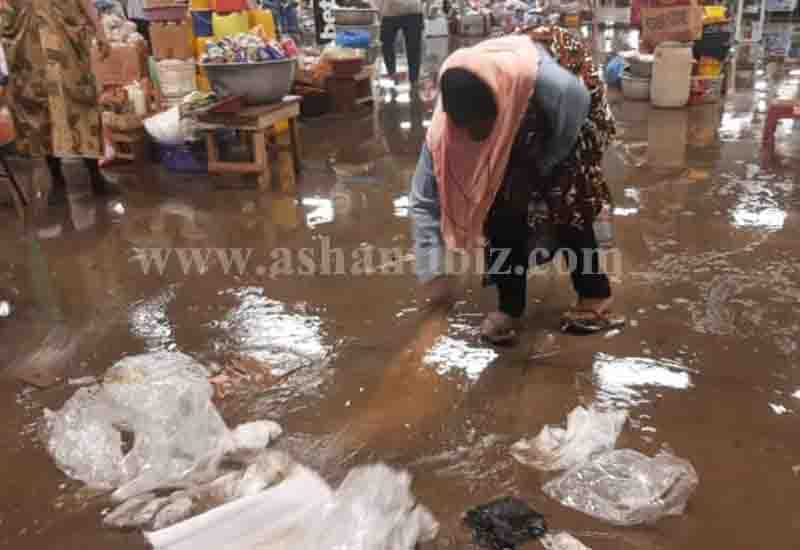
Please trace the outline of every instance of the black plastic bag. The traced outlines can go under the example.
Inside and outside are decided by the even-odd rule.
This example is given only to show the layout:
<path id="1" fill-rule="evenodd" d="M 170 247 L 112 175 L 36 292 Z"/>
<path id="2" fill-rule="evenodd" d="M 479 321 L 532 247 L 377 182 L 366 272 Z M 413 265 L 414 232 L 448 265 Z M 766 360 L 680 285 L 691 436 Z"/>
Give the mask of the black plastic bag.
<path id="1" fill-rule="evenodd" d="M 465 524 L 473 530 L 473 536 L 476 544 L 494 550 L 514 550 L 517 546 L 538 538 L 545 534 L 547 529 L 544 517 L 530 508 L 524 501 L 513 497 L 507 497 L 476 507 L 466 512 L 464 519 Z"/>

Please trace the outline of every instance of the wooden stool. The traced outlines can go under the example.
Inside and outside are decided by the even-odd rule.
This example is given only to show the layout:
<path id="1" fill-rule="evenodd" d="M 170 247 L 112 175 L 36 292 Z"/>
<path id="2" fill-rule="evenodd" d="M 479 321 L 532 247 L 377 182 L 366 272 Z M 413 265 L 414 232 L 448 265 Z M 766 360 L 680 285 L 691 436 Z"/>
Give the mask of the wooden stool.
<path id="1" fill-rule="evenodd" d="M 281 189 L 285 192 L 293 192 L 295 187 L 295 175 L 301 172 L 301 148 L 297 120 L 300 113 L 301 97 L 291 96 L 276 104 L 250 107 L 233 114 L 205 114 L 198 117 L 201 127 L 205 131 L 209 162 L 209 173 L 221 173 L 258 174 L 258 188 L 265 190 L 271 187 L 272 178 L 269 150 L 277 151 L 280 169 Z M 220 160 L 219 149 L 214 137 L 214 132 L 220 129 L 238 131 L 245 142 L 253 147 L 253 162 L 224 162 Z M 276 135 L 274 128 L 276 124 L 288 119 L 290 131 L 288 135 Z"/>
<path id="2" fill-rule="evenodd" d="M 778 100 L 773 102 L 769 105 L 766 122 L 764 128 L 762 142 L 764 146 L 774 147 L 774 135 L 777 128 L 778 121 L 781 119 L 791 119 L 800 120 L 800 101 L 796 100 Z"/>
<path id="3" fill-rule="evenodd" d="M 147 135 L 144 129 L 137 129 L 139 130 L 125 131 L 112 130 L 110 136 L 111 142 L 115 152 L 115 159 L 130 161 L 137 163 L 146 163 L 148 158 Z"/>
<path id="4" fill-rule="evenodd" d="M 358 107 L 366 103 L 373 101 L 372 78 L 372 72 L 371 68 L 366 68 L 359 73 L 353 76 L 332 76 L 328 78 L 326 83 L 328 91 L 332 98 L 335 112 L 340 113 L 350 113 L 356 111 Z"/>

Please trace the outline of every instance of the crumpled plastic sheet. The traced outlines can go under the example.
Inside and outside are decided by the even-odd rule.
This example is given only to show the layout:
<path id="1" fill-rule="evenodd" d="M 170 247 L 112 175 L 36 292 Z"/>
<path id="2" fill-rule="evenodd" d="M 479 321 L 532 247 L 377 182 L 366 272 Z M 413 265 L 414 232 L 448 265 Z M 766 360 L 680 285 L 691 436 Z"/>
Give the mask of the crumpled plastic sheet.
<path id="1" fill-rule="evenodd" d="M 652 458 L 633 450 L 626 449 L 612 451 L 597 456 L 590 461 L 574 468 L 543 486 L 544 493 L 565 506 L 619 526 L 629 526 L 656 522 L 666 516 L 682 514 L 690 497 L 699 483 L 698 475 L 690 462 L 663 452 Z"/>
<path id="2" fill-rule="evenodd" d="M 411 476 L 380 464 L 353 469 L 336 492 L 313 471 L 298 465 L 293 468 L 287 479 L 269 489 L 254 496 L 238 500 L 163 530 L 145 534 L 155 550 L 252 550 L 413 550 L 418 543 L 433 540 L 438 532 L 439 525 L 427 509 L 416 502 L 410 490 Z"/>
<path id="3" fill-rule="evenodd" d="M 92 488 L 103 490 L 116 489 L 111 498 L 120 502 L 159 489 L 189 487 L 211 481 L 218 477 L 220 463 L 226 456 L 237 452 L 254 453 L 280 434 L 280 427 L 271 422 L 259 422 L 241 426 L 233 432 L 229 430 L 212 401 L 213 390 L 204 367 L 190 357 L 179 353 L 158 352 L 124 358 L 107 372 L 102 384 L 79 389 L 59 412 L 45 411 L 48 449 L 58 467 L 71 478 L 82 481 Z M 133 437 L 133 447 L 123 455 L 123 433 Z"/>
<path id="4" fill-rule="evenodd" d="M 158 530 L 171 526 L 186 519 L 192 515 L 243 498 L 259 494 L 266 489 L 284 480 L 290 473 L 294 465 L 289 456 L 281 452 L 264 450 L 248 464 L 243 465 L 242 469 L 226 472 L 213 481 L 175 492 L 167 497 L 157 498 L 155 493 L 148 493 L 129 499 L 120 505 L 105 517 L 104 524 L 110 527 L 121 528 L 150 528 Z"/>
<path id="5" fill-rule="evenodd" d="M 593 407 L 587 408 L 578 405 L 568 416 L 566 429 L 556 426 L 546 425 L 537 437 L 519 441 L 511 447 L 511 454 L 517 461 L 544 471 L 555 471 L 568 469 L 583 463 L 593 455 L 614 449 L 617 440 L 628 418 L 627 410 L 612 410 L 602 411 Z"/>
<path id="6" fill-rule="evenodd" d="M 547 533 L 539 539 L 545 549 L 546 550 L 592 550 L 580 541 L 568 533 L 563 532 L 553 534 Z"/>

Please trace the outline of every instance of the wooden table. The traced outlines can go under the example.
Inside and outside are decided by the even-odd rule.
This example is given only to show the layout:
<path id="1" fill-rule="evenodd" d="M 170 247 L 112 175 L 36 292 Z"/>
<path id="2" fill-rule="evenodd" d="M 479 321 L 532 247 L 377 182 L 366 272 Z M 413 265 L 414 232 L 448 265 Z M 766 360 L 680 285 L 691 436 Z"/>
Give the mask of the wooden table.
<path id="1" fill-rule="evenodd" d="M 270 160 L 270 151 L 277 152 L 279 166 L 281 191 L 292 192 L 295 187 L 295 175 L 301 172 L 301 147 L 297 122 L 300 111 L 301 98 L 294 96 L 287 96 L 282 102 L 269 105 L 249 107 L 235 113 L 213 114 L 198 115 L 201 129 L 205 131 L 210 173 L 258 174 L 258 188 L 265 190 L 270 188 L 272 180 L 272 166 Z M 219 149 L 214 136 L 215 131 L 220 129 L 236 131 L 241 134 L 243 141 L 252 146 L 253 158 L 252 162 L 224 162 L 220 160 Z M 289 135 L 277 135 L 275 125 L 285 120 L 289 121 Z"/>

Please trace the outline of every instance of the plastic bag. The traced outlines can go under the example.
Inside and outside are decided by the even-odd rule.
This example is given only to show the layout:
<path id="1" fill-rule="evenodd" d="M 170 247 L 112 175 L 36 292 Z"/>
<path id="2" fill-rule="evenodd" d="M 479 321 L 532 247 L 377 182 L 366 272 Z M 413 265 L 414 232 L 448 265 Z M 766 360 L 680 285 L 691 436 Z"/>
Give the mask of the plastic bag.
<path id="1" fill-rule="evenodd" d="M 546 532 L 547 528 L 544 517 L 529 507 L 525 502 L 513 497 L 507 497 L 470 510 L 465 514 L 464 521 L 473 531 L 473 539 L 477 545 L 495 550 L 511 550 L 530 541 L 543 536 Z"/>
<path id="2" fill-rule="evenodd" d="M 591 550 L 580 541 L 571 535 L 565 532 L 562 532 L 554 534 L 545 534 L 540 540 L 545 550 Z"/>
<path id="3" fill-rule="evenodd" d="M 227 550 L 413 550 L 417 543 L 433 540 L 438 532 L 438 524 L 426 508 L 417 504 L 410 491 L 411 478 L 407 473 L 394 471 L 383 464 L 353 469 L 335 493 L 314 471 L 296 465 L 286 480 L 272 488 L 252 497 L 241 499 L 163 530 L 145 534 L 155 550 L 216 550 L 223 547 Z"/>
<path id="4" fill-rule="evenodd" d="M 242 425 L 233 432 L 229 430 L 212 402 L 213 386 L 208 382 L 206 369 L 190 357 L 180 353 L 159 352 L 125 358 L 109 369 L 102 384 L 79 389 L 59 412 L 46 411 L 49 450 L 59 468 L 69 476 L 97 489 L 117 489 L 111 497 L 120 501 L 158 489 L 187 487 L 213 480 L 219 475 L 219 465 L 224 457 L 238 455 L 255 455 L 281 433 L 280 427 L 271 422 L 264 421 Z M 133 435 L 133 447 L 123 455 L 123 434 Z"/>
<path id="5" fill-rule="evenodd" d="M 593 455 L 614 449 L 615 445 L 628 416 L 627 411 L 621 410 L 600 411 L 592 407 L 588 408 L 578 406 L 568 416 L 566 430 L 556 426 L 545 426 L 536 438 L 520 441 L 511 447 L 511 452 L 515 459 L 524 464 L 546 471 L 554 471 L 568 469 L 583 463 Z"/>
<path id="6" fill-rule="evenodd" d="M 635 450 L 614 450 L 598 456 L 591 461 L 572 469 L 546 484 L 542 489 L 546 494 L 562 504 L 591 516 L 617 525 L 628 526 L 654 522 L 665 516 L 682 514 L 699 481 L 696 471 L 690 462 L 666 453 L 650 458 Z"/>

